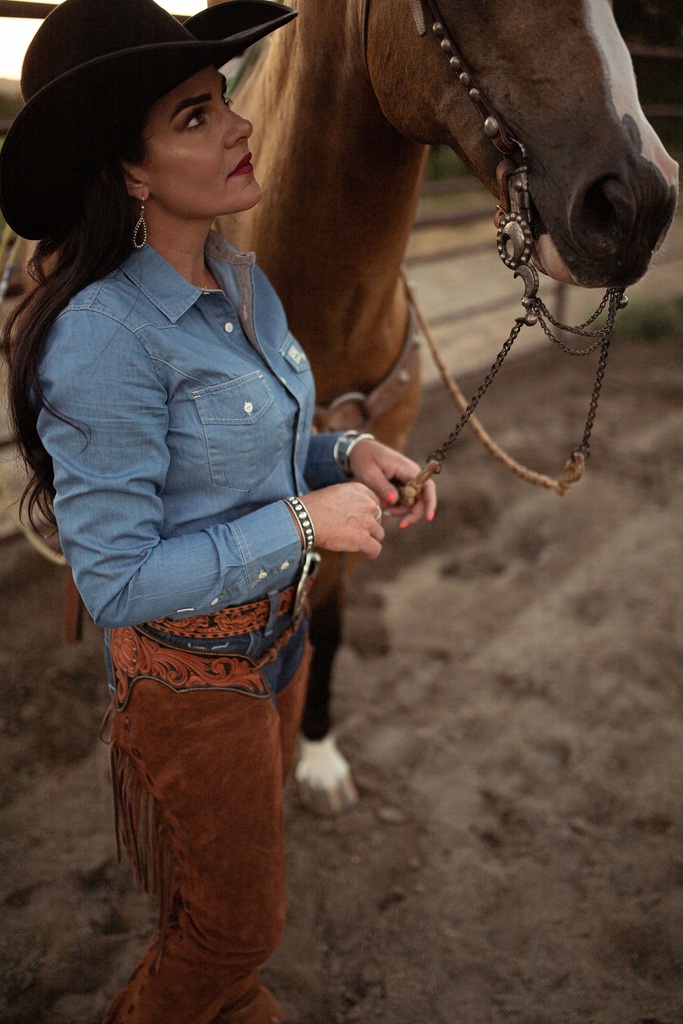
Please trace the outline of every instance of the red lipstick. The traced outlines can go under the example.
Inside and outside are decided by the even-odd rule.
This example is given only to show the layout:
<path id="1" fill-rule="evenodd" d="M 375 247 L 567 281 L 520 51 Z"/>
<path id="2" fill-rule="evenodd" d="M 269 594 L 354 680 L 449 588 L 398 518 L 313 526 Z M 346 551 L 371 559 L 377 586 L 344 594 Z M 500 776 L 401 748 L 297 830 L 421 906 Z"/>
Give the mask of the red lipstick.
<path id="1" fill-rule="evenodd" d="M 251 152 L 247 152 L 246 154 L 238 164 L 234 170 L 227 177 L 232 177 L 253 172 L 253 167 L 251 163 Z"/>

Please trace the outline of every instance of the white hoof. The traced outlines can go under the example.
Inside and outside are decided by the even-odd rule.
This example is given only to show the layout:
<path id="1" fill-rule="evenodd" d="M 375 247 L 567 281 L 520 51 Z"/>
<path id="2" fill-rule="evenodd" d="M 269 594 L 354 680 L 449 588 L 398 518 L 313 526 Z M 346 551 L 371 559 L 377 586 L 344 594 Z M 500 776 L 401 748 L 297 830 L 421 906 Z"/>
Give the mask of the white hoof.
<path id="1" fill-rule="evenodd" d="M 358 801 L 358 795 L 350 774 L 349 764 L 337 748 L 335 740 L 331 734 L 319 741 L 311 741 L 300 736 L 300 757 L 296 768 L 295 775 L 301 799 L 304 805 L 316 814 L 324 816 L 335 815 L 353 806 Z"/>

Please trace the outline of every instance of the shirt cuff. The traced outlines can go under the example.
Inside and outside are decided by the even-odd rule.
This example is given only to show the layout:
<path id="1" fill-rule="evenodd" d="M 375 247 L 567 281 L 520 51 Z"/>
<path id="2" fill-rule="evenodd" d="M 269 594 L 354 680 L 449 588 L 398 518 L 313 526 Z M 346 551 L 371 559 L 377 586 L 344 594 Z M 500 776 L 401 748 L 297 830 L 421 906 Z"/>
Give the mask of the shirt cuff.
<path id="1" fill-rule="evenodd" d="M 340 483 L 348 482 L 349 478 L 334 460 L 334 447 L 342 432 L 311 434 L 304 474 L 308 486 L 313 490 Z"/>
<path id="2" fill-rule="evenodd" d="M 302 547 L 298 531 L 288 507 L 283 500 L 267 505 L 228 524 L 242 557 L 248 587 L 257 593 L 274 588 L 281 589 L 283 578 L 291 578 L 293 568 L 298 567 L 302 557 Z"/>

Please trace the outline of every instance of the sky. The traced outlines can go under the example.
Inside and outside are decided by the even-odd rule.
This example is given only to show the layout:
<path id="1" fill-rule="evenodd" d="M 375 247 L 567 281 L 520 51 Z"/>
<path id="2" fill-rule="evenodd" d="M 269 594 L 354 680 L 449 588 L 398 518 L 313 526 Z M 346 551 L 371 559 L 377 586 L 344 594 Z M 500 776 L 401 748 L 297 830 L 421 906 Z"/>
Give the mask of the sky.
<path id="1" fill-rule="evenodd" d="M 21 79 L 21 67 L 26 50 L 33 36 L 42 22 L 37 19 L 26 19 L 0 18 L 0 78 L 13 79 Z M 157 0 L 163 8 L 175 14 L 193 15 L 206 7 L 206 0 Z"/>

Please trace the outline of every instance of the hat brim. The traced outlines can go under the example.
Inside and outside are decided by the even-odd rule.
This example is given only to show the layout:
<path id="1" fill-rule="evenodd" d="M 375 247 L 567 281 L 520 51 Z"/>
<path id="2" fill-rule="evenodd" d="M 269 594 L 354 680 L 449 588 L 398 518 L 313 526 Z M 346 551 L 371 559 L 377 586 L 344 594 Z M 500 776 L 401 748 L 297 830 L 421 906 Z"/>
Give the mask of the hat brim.
<path id="1" fill-rule="evenodd" d="M 19 236 L 32 240 L 58 235 L 76 216 L 84 186 L 101 170 L 109 156 L 115 152 L 139 114 L 157 100 L 208 65 L 222 66 L 261 38 L 295 18 L 297 12 L 267 0 L 234 0 L 209 10 L 211 18 L 204 27 L 213 33 L 231 32 L 226 38 L 167 42 L 128 49 L 87 62 L 54 80 L 29 100 L 16 117 L 0 151 L 0 206 L 7 222 Z M 198 35 L 205 34 L 197 24 Z"/>

